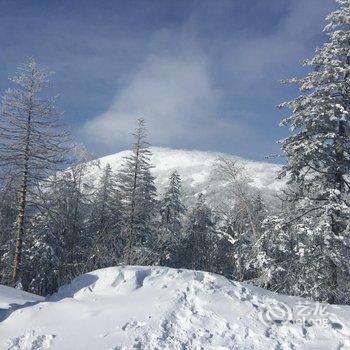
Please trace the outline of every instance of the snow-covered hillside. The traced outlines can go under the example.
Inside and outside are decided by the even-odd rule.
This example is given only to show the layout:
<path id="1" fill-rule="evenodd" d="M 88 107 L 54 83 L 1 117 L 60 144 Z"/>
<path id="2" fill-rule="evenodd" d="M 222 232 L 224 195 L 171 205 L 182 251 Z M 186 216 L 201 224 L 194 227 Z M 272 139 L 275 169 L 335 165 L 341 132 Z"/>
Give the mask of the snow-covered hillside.
<path id="1" fill-rule="evenodd" d="M 23 304 L 27 299 L 35 302 L 12 312 L 0 325 L 0 349 L 55 349 L 59 350 L 114 349 L 264 349 L 311 349 L 315 350 L 350 349 L 350 307 L 321 305 L 298 298 L 279 295 L 241 283 L 230 281 L 223 277 L 205 272 L 155 267 L 112 267 L 95 271 L 76 278 L 72 283 L 61 288 L 58 293 L 44 301 L 23 293 L 19 301 L 18 291 L 12 290 L 14 302 Z M 8 288 L 0 289 L 0 301 L 12 303 Z"/>
<path id="2" fill-rule="evenodd" d="M 251 180 L 251 185 L 265 192 L 273 192 L 278 190 L 283 186 L 283 182 L 276 179 L 276 174 L 280 167 L 280 165 L 264 162 L 249 161 L 239 157 L 227 154 L 211 152 L 188 150 L 178 150 L 166 148 L 155 147 L 151 147 L 152 154 L 151 161 L 155 167 L 152 171 L 156 179 L 156 184 L 160 194 L 168 183 L 168 177 L 172 171 L 177 170 L 182 178 L 184 191 L 186 196 L 193 199 L 193 195 L 200 192 L 210 194 L 211 190 L 217 192 L 220 188 L 220 184 L 212 183 L 211 173 L 214 165 L 218 157 L 230 158 L 245 166 L 246 172 Z M 101 170 L 108 162 L 115 171 L 121 168 L 124 157 L 130 154 L 130 151 L 125 151 L 106 156 L 99 159 L 99 166 L 90 165 L 89 176 L 90 180 L 95 181 L 101 173 Z"/>

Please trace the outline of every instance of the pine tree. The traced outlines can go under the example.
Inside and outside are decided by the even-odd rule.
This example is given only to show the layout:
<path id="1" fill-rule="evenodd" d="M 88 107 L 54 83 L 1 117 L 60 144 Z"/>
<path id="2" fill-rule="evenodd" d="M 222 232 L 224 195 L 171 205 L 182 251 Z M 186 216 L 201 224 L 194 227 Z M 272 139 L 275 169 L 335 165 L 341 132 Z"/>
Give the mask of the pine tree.
<path id="1" fill-rule="evenodd" d="M 197 270 L 202 270 L 211 271 L 215 257 L 215 224 L 212 212 L 205 202 L 204 194 L 200 194 L 197 199 L 196 203 L 190 212 L 187 219 L 188 221 L 185 227 L 185 236 L 183 244 L 184 250 L 184 256 L 181 260 L 185 263 L 185 267 Z"/>
<path id="2" fill-rule="evenodd" d="M 15 252 L 12 281 L 15 286 L 20 277 L 23 239 L 24 235 L 28 193 L 29 187 L 36 181 L 47 177 L 51 170 L 55 170 L 58 164 L 63 161 L 66 150 L 64 143 L 66 135 L 59 131 L 59 123 L 60 115 L 54 106 L 54 99 L 47 99 L 42 96 L 42 90 L 47 87 L 50 73 L 40 68 L 34 60 L 30 59 L 29 61 L 19 66 L 17 74 L 11 80 L 17 87 L 6 92 L 2 99 L 2 105 L 0 125 L 0 161 L 2 165 L 11 166 L 20 178 L 18 193 L 19 201 L 18 205 Z"/>
<path id="3" fill-rule="evenodd" d="M 289 215 L 290 211 L 286 210 L 278 216 L 270 216 L 263 222 L 263 234 L 258 241 L 256 245 L 257 253 L 255 260 L 251 262 L 252 266 L 257 269 L 259 277 L 255 279 L 255 284 L 279 293 L 292 294 L 301 294 L 295 291 L 295 288 L 299 288 L 298 279 L 300 276 L 298 258 L 295 253 L 295 249 L 297 242 L 296 232 L 301 228 L 299 227 L 294 231 L 284 229 L 284 223 Z"/>
<path id="4" fill-rule="evenodd" d="M 52 221 L 49 217 L 38 212 L 30 221 L 23 247 L 23 260 L 22 264 L 24 267 L 21 281 L 24 289 L 36 294 L 43 295 L 47 295 L 56 291 L 60 285 L 60 269 L 62 265 L 62 249 L 61 238 L 52 227 Z"/>
<path id="5" fill-rule="evenodd" d="M 175 171 L 170 175 L 169 184 L 160 203 L 160 213 L 161 217 L 159 237 L 160 264 L 171 264 L 175 262 L 176 258 L 176 252 L 179 247 L 181 238 L 183 218 L 185 211 L 185 207 L 182 202 L 181 197 L 181 178 L 177 171 Z"/>
<path id="6" fill-rule="evenodd" d="M 293 202 L 293 217 L 288 217 L 280 227 L 280 234 L 285 236 L 287 230 L 291 236 L 297 237 L 294 249 L 296 258 L 293 263 L 298 264 L 299 278 L 295 283 L 297 291 L 296 293 L 331 302 L 344 302 L 347 293 L 339 283 L 345 279 L 349 280 L 349 249 L 346 242 L 349 238 L 348 228 L 350 220 L 348 175 L 350 171 L 349 151 L 350 147 L 349 137 L 350 87 L 350 2 L 346 0 L 337 0 L 341 7 L 327 17 L 328 25 L 324 28 L 331 40 L 318 50 L 312 59 L 305 61 L 305 65 L 314 69 L 303 78 L 287 80 L 286 83 L 295 83 L 299 85 L 302 94 L 294 100 L 283 103 L 279 106 L 292 109 L 291 115 L 282 120 L 282 125 L 289 126 L 292 135 L 281 141 L 283 151 L 287 158 L 287 162 L 279 176 L 287 176 L 289 187 L 286 200 Z"/>
<path id="7" fill-rule="evenodd" d="M 154 178 L 150 171 L 152 167 L 150 160 L 151 152 L 149 148 L 149 144 L 146 140 L 146 131 L 144 119 L 140 118 L 138 121 L 136 130 L 133 135 L 135 139 L 132 149 L 132 155 L 125 157 L 123 166 L 119 174 L 119 188 L 121 195 L 125 225 L 124 233 L 127 244 L 125 251 L 125 258 L 127 265 L 136 262 L 141 263 L 151 258 L 152 252 L 147 249 L 152 246 L 154 239 L 154 226 L 156 195 L 156 188 L 154 182 Z"/>
<path id="8" fill-rule="evenodd" d="M 42 278 L 46 279 L 46 283 L 52 290 L 46 292 L 53 292 L 58 286 L 87 271 L 87 263 L 93 240 L 89 230 L 92 207 L 91 202 L 91 197 L 94 190 L 85 178 L 88 167 L 86 161 L 90 159 L 86 151 L 80 147 L 74 147 L 71 161 L 74 162 L 67 170 L 53 174 L 49 181 L 37 187 L 35 195 L 35 214 L 30 222 L 31 226 L 25 242 L 24 259 L 24 264 L 31 267 L 29 273 L 24 273 L 23 286 L 32 290 L 40 291 Z"/>
<path id="9" fill-rule="evenodd" d="M 110 165 L 108 163 L 105 167 L 96 192 L 93 199 L 93 208 L 90 229 L 93 239 L 91 252 L 89 255 L 89 270 L 115 265 L 118 263 L 121 256 L 123 244 L 121 238 L 122 213 L 120 195 L 117 184 L 117 177 L 113 173 Z"/>

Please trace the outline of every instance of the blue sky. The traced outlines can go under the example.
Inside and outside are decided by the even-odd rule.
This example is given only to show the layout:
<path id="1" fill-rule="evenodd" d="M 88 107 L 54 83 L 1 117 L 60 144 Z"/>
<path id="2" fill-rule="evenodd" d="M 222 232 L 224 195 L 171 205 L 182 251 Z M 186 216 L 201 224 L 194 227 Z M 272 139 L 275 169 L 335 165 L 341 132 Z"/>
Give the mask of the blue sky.
<path id="1" fill-rule="evenodd" d="M 322 32 L 325 16 L 336 7 L 334 0 L 117 0 L 22 0 L 0 0 L 0 89 L 1 95 L 10 85 L 7 77 L 13 73 L 20 62 L 31 56 L 55 72 L 52 82 L 52 94 L 60 93 L 58 105 L 65 113 L 65 120 L 72 131 L 74 140 L 84 143 L 95 155 L 104 155 L 128 148 L 131 141 L 130 134 L 138 117 L 143 116 L 148 124 L 150 142 L 156 146 L 222 151 L 254 159 L 263 159 L 266 155 L 278 152 L 276 140 L 286 135 L 286 131 L 278 126 L 282 113 L 275 108 L 277 104 L 296 95 L 297 88 L 282 86 L 277 80 L 306 73 L 299 61 L 311 56 L 315 48 L 327 40 Z"/>

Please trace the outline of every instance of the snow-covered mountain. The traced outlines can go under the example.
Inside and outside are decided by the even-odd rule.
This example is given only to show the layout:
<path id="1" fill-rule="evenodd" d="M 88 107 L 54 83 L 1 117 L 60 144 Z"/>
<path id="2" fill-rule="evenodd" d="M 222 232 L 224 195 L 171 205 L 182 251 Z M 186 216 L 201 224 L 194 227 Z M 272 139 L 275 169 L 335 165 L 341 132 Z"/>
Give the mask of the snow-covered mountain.
<path id="1" fill-rule="evenodd" d="M 259 189 L 264 192 L 274 192 L 280 189 L 284 183 L 276 179 L 276 173 L 280 169 L 280 165 L 264 162 L 251 161 L 235 156 L 227 154 L 207 151 L 183 150 L 178 150 L 167 148 L 151 147 L 152 154 L 151 161 L 155 167 L 152 171 L 156 179 L 156 184 L 159 192 L 161 193 L 168 182 L 168 178 L 171 172 L 177 170 L 182 178 L 184 191 L 186 197 L 191 198 L 196 194 L 201 192 L 210 195 L 210 193 L 220 191 L 224 184 L 217 183 L 213 183 L 211 174 L 214 165 L 218 157 L 222 157 L 231 159 L 244 166 L 246 172 L 251 180 L 250 185 Z M 88 179 L 94 181 L 99 177 L 104 166 L 109 163 L 115 171 L 121 168 L 124 157 L 130 154 L 130 151 L 123 151 L 118 153 L 106 156 L 97 160 L 100 165 L 92 165 L 97 163 L 93 161 L 90 166 Z"/>
<path id="2" fill-rule="evenodd" d="M 45 300 L 7 287 L 0 287 L 1 308 L 12 307 L 12 312 L 3 311 L 0 326 L 0 348 L 29 350 L 40 349 L 74 350 L 133 349 L 167 349 L 171 350 L 184 349 L 240 349 L 323 350 L 350 349 L 350 306 L 331 306 L 307 301 L 301 298 L 283 296 L 241 283 L 231 281 L 221 276 L 205 272 L 157 267 L 112 267 L 91 272 L 76 278 L 71 284 L 61 287 L 58 293 Z"/>

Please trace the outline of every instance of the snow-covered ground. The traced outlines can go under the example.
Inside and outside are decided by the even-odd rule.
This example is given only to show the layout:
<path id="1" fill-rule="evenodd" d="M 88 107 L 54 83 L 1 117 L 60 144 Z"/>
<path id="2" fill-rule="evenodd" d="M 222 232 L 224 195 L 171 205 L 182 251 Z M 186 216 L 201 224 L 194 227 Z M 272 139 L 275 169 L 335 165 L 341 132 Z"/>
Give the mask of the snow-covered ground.
<path id="1" fill-rule="evenodd" d="M 33 304 L 44 300 L 44 298 L 40 296 L 35 295 L 16 289 L 5 286 L 0 285 L 0 321 L 5 318 L 14 310 L 22 307 L 26 307 Z"/>
<path id="2" fill-rule="evenodd" d="M 297 349 L 330 350 L 350 349 L 350 306 L 329 306 L 272 293 L 262 289 L 231 281 L 221 276 L 205 272 L 155 267 L 112 267 L 95 271 L 78 277 L 70 284 L 62 287 L 59 292 L 44 301 L 32 295 L 7 288 L 0 288 L 0 302 L 3 308 L 6 304 L 23 304 L 27 301 L 32 303 L 13 311 L 0 324 L 0 349 L 75 349 L 167 349 L 171 350 L 182 349 Z"/>
<path id="3" fill-rule="evenodd" d="M 247 173 L 251 179 L 251 185 L 264 191 L 277 191 L 283 186 L 284 182 L 276 180 L 276 175 L 281 166 L 276 164 L 264 162 L 251 161 L 235 156 L 221 153 L 190 150 L 178 150 L 167 148 L 151 147 L 152 154 L 151 161 L 155 167 L 151 170 L 156 178 L 156 187 L 161 194 L 167 184 L 170 173 L 177 169 L 182 179 L 185 194 L 190 198 L 195 194 L 201 192 L 206 193 L 210 192 L 212 186 L 216 193 L 220 187 L 217 183 L 212 184 L 211 172 L 214 164 L 219 157 L 225 157 L 236 161 L 245 167 Z M 123 151 L 118 153 L 106 156 L 98 159 L 100 166 L 91 166 L 89 172 L 89 180 L 96 181 L 101 173 L 101 169 L 108 163 L 111 165 L 112 169 L 116 171 L 121 168 L 124 157 L 130 154 L 130 151 Z"/>
<path id="4" fill-rule="evenodd" d="M 15 289 L 5 286 L 0 285 L 0 310 L 4 309 L 8 309 L 9 305 L 13 304 L 16 305 L 22 305 L 29 302 L 30 303 L 40 301 L 41 301 L 45 298 L 39 296 L 16 289 Z"/>

